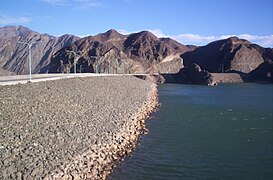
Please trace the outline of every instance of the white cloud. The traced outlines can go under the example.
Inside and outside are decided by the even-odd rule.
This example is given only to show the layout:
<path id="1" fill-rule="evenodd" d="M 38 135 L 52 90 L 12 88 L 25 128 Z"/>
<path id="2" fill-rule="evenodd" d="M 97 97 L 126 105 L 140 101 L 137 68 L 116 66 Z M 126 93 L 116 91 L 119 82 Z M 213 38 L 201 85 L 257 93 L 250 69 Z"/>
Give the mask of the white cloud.
<path id="1" fill-rule="evenodd" d="M 248 34 L 242 34 L 237 36 L 240 38 L 245 39 L 246 39 L 250 41 L 261 45 L 265 47 L 273 47 L 273 35 L 265 36 L 250 35 Z"/>
<path id="2" fill-rule="evenodd" d="M 72 5 L 78 9 L 87 9 L 93 7 L 101 7 L 104 5 L 100 2 L 99 2 L 91 0 L 72 0 L 74 1 L 74 5 Z"/>
<path id="3" fill-rule="evenodd" d="M 183 44 L 192 45 L 205 45 L 213 41 L 219 40 L 221 39 L 225 39 L 234 36 L 234 35 L 231 36 L 227 35 L 223 35 L 218 37 L 213 35 L 208 36 L 204 36 L 196 34 L 181 34 L 177 35 L 174 35 L 170 37 L 178 41 Z"/>
<path id="4" fill-rule="evenodd" d="M 86 34 L 84 35 L 75 35 L 78 37 L 82 38 L 90 36 L 94 36 L 90 34 Z M 58 35 L 58 37 L 59 37 L 59 36 Z"/>
<path id="5" fill-rule="evenodd" d="M 97 0 L 40 0 L 46 3 L 53 4 L 51 5 L 64 6 L 68 6 L 78 9 L 86 9 L 92 7 L 99 7 L 103 5 L 102 2 L 101 2 Z"/>
<path id="6" fill-rule="evenodd" d="M 149 31 L 156 35 L 158 37 L 169 37 L 183 44 L 188 45 L 205 45 L 213 41 L 224 39 L 226 39 L 230 37 L 236 36 L 241 39 L 245 39 L 251 42 L 252 43 L 254 43 L 264 47 L 273 47 L 273 35 L 263 36 L 254 35 L 248 34 L 239 34 L 215 36 L 213 35 L 205 36 L 197 34 L 188 34 L 168 35 L 164 33 L 159 29 L 151 29 L 147 31 Z M 131 33 L 125 30 L 120 30 L 119 32 L 127 34 L 129 34 Z"/>
<path id="7" fill-rule="evenodd" d="M 67 5 L 65 4 L 69 1 L 65 0 L 41 0 L 44 2 L 49 3 L 55 5 Z"/>
<path id="8" fill-rule="evenodd" d="M 204 36 L 196 34 L 178 34 L 180 35 L 176 35 L 170 36 L 170 37 L 178 41 L 183 44 L 203 45 L 205 45 L 213 41 L 219 40 L 222 39 L 226 39 L 230 37 L 236 36 L 242 39 L 245 39 L 251 42 L 251 43 L 255 43 L 260 45 L 264 47 L 273 47 L 273 35 L 265 36 L 252 35 L 248 34 L 230 35 L 212 36 Z"/>
<path id="9" fill-rule="evenodd" d="M 0 15 L 0 24 L 12 24 L 25 23 L 30 22 L 30 18 L 24 17 L 13 17 L 4 15 Z"/>
<path id="10" fill-rule="evenodd" d="M 151 29 L 149 30 L 150 29 L 146 30 L 154 34 L 155 36 L 160 37 L 169 37 L 163 33 L 160 29 Z"/>
<path id="11" fill-rule="evenodd" d="M 149 30 L 146 30 L 151 32 L 155 35 L 160 38 L 163 37 L 169 37 L 185 45 L 199 45 L 197 46 L 205 45 L 213 41 L 224 39 L 226 39 L 230 37 L 236 36 L 241 39 L 245 39 L 251 42 L 259 45 L 265 47 L 273 47 L 273 35 L 263 36 L 254 35 L 246 34 L 241 34 L 237 35 L 235 34 L 231 35 L 227 35 L 215 36 L 214 35 L 206 36 L 195 34 L 188 34 L 168 35 L 164 33 L 159 29 L 147 29 Z M 122 29 L 118 30 L 116 30 L 120 33 L 126 35 L 139 32 L 141 31 L 129 31 Z"/>
<path id="12" fill-rule="evenodd" d="M 138 32 L 139 31 L 128 31 L 123 29 L 120 29 L 116 31 L 120 33 L 120 34 L 127 35 Z"/>
<path id="13" fill-rule="evenodd" d="M 178 34 L 180 35 L 175 35 L 169 36 L 172 38 L 184 44 L 207 44 L 209 42 L 213 41 L 217 39 L 217 37 L 213 36 L 202 36 L 195 34 Z"/>
<path id="14" fill-rule="evenodd" d="M 169 37 L 163 33 L 160 29 L 148 29 L 145 31 L 148 31 L 154 34 L 155 36 L 160 37 Z M 133 33 L 137 33 L 141 31 L 142 31 L 144 30 L 134 31 L 129 31 L 122 29 L 120 29 L 116 31 L 118 31 L 118 32 L 124 35 L 128 35 Z"/>

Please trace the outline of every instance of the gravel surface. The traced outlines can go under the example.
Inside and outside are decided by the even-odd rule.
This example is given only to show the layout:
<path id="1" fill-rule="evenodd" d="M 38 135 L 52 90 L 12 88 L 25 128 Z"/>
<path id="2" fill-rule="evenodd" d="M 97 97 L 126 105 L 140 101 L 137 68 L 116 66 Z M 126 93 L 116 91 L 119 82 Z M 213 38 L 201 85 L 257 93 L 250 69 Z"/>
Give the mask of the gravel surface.
<path id="1" fill-rule="evenodd" d="M 133 77 L 94 77 L 92 78 L 77 78 L 26 84 L 7 86 L 0 86 L 0 179 L 105 179 L 110 172 L 117 161 L 126 154 L 130 152 L 135 146 L 137 138 L 144 127 L 144 121 L 157 105 L 156 90 L 156 85 Z"/>

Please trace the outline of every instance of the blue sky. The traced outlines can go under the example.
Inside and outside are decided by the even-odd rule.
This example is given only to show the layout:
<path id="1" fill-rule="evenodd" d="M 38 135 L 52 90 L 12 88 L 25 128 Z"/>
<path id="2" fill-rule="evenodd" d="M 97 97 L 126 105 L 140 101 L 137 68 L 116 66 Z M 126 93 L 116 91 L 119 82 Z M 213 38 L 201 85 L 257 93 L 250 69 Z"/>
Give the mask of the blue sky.
<path id="1" fill-rule="evenodd" d="M 93 35 L 106 31 L 110 29 L 115 29 L 122 33 L 126 34 L 143 30 L 149 30 L 159 37 L 171 37 L 184 44 L 204 45 L 212 41 L 235 35 L 266 47 L 273 47 L 273 0 L 0 0 L 0 27 L 8 25 L 22 25 L 40 33 L 47 33 L 55 36 L 59 36 L 63 34 L 72 34 L 80 36 Z"/>

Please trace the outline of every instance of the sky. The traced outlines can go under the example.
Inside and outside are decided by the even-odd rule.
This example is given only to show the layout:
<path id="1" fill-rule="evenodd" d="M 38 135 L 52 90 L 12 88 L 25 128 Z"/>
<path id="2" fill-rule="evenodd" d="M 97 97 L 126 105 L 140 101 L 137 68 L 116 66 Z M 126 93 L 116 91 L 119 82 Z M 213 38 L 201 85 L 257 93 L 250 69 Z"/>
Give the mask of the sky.
<path id="1" fill-rule="evenodd" d="M 209 42 L 234 36 L 245 39 L 265 47 L 273 47 L 273 0 L 0 0 L 0 27 L 11 25 L 22 25 L 40 33 L 46 33 L 51 35 L 58 36 L 65 34 L 71 34 L 83 37 L 89 35 L 95 35 L 99 33 L 105 32 L 110 29 L 115 29 L 121 33 L 126 34 L 147 30 L 159 37 L 170 37 L 186 45 L 205 45 Z"/>

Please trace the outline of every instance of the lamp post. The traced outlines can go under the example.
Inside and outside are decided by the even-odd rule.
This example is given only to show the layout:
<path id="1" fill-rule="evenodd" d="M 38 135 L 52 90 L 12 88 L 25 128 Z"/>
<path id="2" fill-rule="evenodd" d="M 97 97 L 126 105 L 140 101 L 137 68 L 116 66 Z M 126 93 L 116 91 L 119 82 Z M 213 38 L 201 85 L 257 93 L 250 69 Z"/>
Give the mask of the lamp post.
<path id="1" fill-rule="evenodd" d="M 77 56 L 78 54 L 76 53 L 82 53 L 82 51 L 76 51 L 76 52 L 72 50 L 67 50 L 67 52 L 73 53 L 74 59 L 74 75 L 76 78 L 76 65 L 77 61 L 76 58 L 77 60 Z"/>
<path id="2" fill-rule="evenodd" d="M 110 74 L 110 60 L 108 58 L 108 74 Z"/>
<path id="3" fill-rule="evenodd" d="M 224 73 L 224 64 L 220 64 L 220 69 L 221 73 Z"/>
<path id="4" fill-rule="evenodd" d="M 34 42 L 23 42 L 19 41 L 18 44 L 23 44 L 28 46 L 28 50 L 29 52 L 28 56 L 29 60 L 29 80 L 31 83 L 32 77 L 32 66 L 31 62 L 32 64 L 31 49 L 33 45 L 38 43 L 39 40 L 38 40 Z"/>
<path id="5" fill-rule="evenodd" d="M 92 59 L 90 58 L 95 59 L 95 71 L 97 75 L 99 72 L 99 67 L 100 63 L 98 62 L 99 58 L 98 56 L 89 56 L 89 59 Z"/>
<path id="6" fill-rule="evenodd" d="M 82 73 L 82 65 L 80 65 L 80 73 Z"/>
<path id="7" fill-rule="evenodd" d="M 99 72 L 99 67 L 98 58 L 94 59 L 96 60 L 96 68 L 95 66 L 96 70 L 96 74 L 100 73 Z"/>

